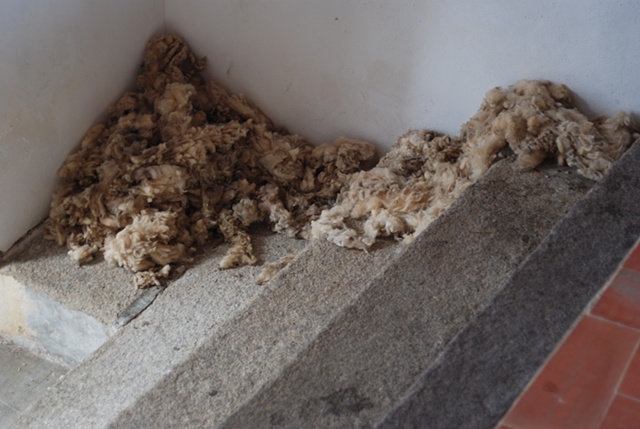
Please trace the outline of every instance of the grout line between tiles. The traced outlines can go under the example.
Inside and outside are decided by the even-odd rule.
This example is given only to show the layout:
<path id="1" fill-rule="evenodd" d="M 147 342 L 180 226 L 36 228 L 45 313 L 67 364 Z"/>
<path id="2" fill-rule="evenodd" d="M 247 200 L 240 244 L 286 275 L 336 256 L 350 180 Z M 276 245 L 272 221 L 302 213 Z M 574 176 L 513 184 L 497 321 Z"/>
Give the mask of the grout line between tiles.
<path id="1" fill-rule="evenodd" d="M 637 398 L 633 396 L 631 396 L 627 394 L 621 393 L 617 393 L 617 395 L 633 401 L 639 404 L 640 404 L 640 398 Z"/>
<path id="2" fill-rule="evenodd" d="M 622 267 L 623 271 L 624 270 L 631 275 L 635 277 L 638 276 L 640 276 L 640 268 L 636 269 L 628 267 Z"/>
<path id="3" fill-rule="evenodd" d="M 620 394 L 623 395 L 619 390 L 622 383 L 629 369 L 634 358 L 639 351 L 640 349 L 640 338 L 637 343 L 632 352 L 629 360 L 625 366 L 625 368 L 621 378 L 617 384 L 614 391 L 616 394 Z M 629 395 L 625 395 L 623 396 L 627 396 Z"/>
<path id="4" fill-rule="evenodd" d="M 627 278 L 627 280 L 631 280 L 634 284 L 636 284 L 640 282 L 640 271 L 625 267 L 622 267 L 619 272 L 620 273 L 624 273 L 624 274 Z"/>
<path id="5" fill-rule="evenodd" d="M 601 427 L 609 412 L 614 400 L 617 395 L 626 396 L 628 395 L 623 395 L 618 391 L 624 379 L 634 357 L 640 346 L 640 338 L 636 341 L 636 345 L 634 347 L 617 383 L 610 398 L 609 399 L 608 404 L 602 417 L 597 427 Z"/>
<path id="6" fill-rule="evenodd" d="M 583 314 L 581 317 L 587 316 L 602 321 L 606 322 L 611 323 L 619 327 L 628 329 L 638 333 L 640 333 L 640 328 L 632 327 L 620 322 L 611 320 L 607 318 L 602 316 L 590 313 L 588 314 Z"/>

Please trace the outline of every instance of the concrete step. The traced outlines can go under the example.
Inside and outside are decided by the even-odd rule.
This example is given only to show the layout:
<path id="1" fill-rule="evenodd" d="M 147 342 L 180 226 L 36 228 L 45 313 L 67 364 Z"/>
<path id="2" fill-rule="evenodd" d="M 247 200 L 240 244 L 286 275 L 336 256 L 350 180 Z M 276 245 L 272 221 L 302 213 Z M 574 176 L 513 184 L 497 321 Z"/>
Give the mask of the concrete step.
<path id="1" fill-rule="evenodd" d="M 101 414 L 84 416 L 95 421 L 106 416 L 113 418 L 121 409 L 117 404 L 124 404 L 135 399 L 190 354 L 207 335 L 208 331 L 234 317 L 258 295 L 267 289 L 256 286 L 254 279 L 260 271 L 260 267 L 245 267 L 231 271 L 219 271 L 218 263 L 228 249 L 225 245 L 207 248 L 196 259 L 194 266 L 155 299 L 145 320 L 141 316 L 119 329 L 111 329 L 118 320 L 118 316 L 144 292 L 134 289 L 131 275 L 121 270 L 106 267 L 104 263 L 79 267 L 65 255 L 65 251 L 36 236 L 27 250 L 5 265 L 0 271 L 11 283 L 17 283 L 27 296 L 38 294 L 54 302 L 55 308 L 79 313 L 99 320 L 111 335 L 103 346 L 74 369 L 59 387 L 63 390 L 69 388 L 72 395 L 84 391 L 74 387 L 77 382 L 99 395 L 88 398 L 72 399 L 69 412 L 84 406 L 91 408 L 96 404 Z M 276 260 L 287 253 L 299 253 L 309 243 L 277 235 L 269 234 L 264 230 L 256 230 L 254 246 L 258 257 L 263 261 Z M 29 334 L 34 328 L 29 317 L 18 326 L 26 326 L 27 341 L 34 338 Z M 47 277 L 52 281 L 39 281 L 32 277 L 38 272 L 55 273 Z M 60 338 L 55 318 L 47 326 Z M 122 380 L 128 380 L 127 393 L 123 394 Z M 67 271 L 63 280 L 54 274 Z M 69 297 L 61 292 L 61 288 L 69 288 Z M 31 308 L 29 300 L 24 300 L 27 311 Z M 93 427 L 73 424 L 67 427 Z M 112 392 L 101 398 L 100 392 Z M 14 342 L 19 335 L 13 335 Z"/>
<path id="2" fill-rule="evenodd" d="M 245 267 L 231 271 L 219 271 L 216 266 L 227 250 L 222 246 L 212 250 L 202 261 L 164 291 L 147 310 L 119 331 L 100 349 L 76 368 L 19 423 L 18 427 L 108 427 L 126 408 L 136 408 L 141 397 L 157 388 L 163 380 L 196 368 L 203 349 L 213 344 L 224 344 L 214 359 L 226 369 L 218 380 L 203 380 L 205 398 L 213 398 L 224 391 L 230 410 L 235 409 L 257 391 L 259 387 L 277 374 L 279 368 L 292 360 L 323 328 L 330 320 L 362 290 L 364 280 L 376 276 L 385 262 L 396 250 L 397 246 L 387 245 L 370 254 L 339 249 L 326 242 L 309 243 L 295 242 L 306 246 L 295 260 L 267 285 L 260 287 L 253 282 L 259 268 Z M 257 241 L 257 247 L 273 247 L 282 252 L 292 243 L 280 236 L 269 236 Z M 345 253 L 351 263 L 346 268 Z M 326 267 L 333 267 L 333 271 L 326 272 Z"/>
<path id="3" fill-rule="evenodd" d="M 394 415 L 390 410 L 400 409 L 423 376 L 442 359 L 460 335 L 495 303 L 522 262 L 536 249 L 556 223 L 583 197 L 592 184 L 566 169 L 547 166 L 539 171 L 517 173 L 508 159 L 497 164 L 409 246 L 386 241 L 368 253 L 337 248 L 322 241 L 308 243 L 265 234 L 255 242 L 264 262 L 274 260 L 286 253 L 299 253 L 295 260 L 266 286 L 255 286 L 258 267 L 246 267 L 230 271 L 218 271 L 217 265 L 227 249 L 224 245 L 207 250 L 191 268 L 157 297 L 153 303 L 130 323 L 115 331 L 106 343 L 73 370 L 20 419 L 15 428 L 261 427 L 369 427 Z M 112 324 L 120 308 L 136 296 L 128 296 L 102 320 Z"/>

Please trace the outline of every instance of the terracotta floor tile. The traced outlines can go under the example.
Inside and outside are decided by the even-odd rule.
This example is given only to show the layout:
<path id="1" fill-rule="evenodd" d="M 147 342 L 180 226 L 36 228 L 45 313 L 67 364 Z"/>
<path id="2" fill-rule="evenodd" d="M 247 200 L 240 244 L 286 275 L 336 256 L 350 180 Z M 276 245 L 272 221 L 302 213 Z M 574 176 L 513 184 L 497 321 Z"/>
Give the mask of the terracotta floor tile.
<path id="1" fill-rule="evenodd" d="M 515 428 L 501 424 L 495 429 L 517 429 Z"/>
<path id="2" fill-rule="evenodd" d="M 623 264 L 624 267 L 630 269 L 640 272 L 640 244 L 636 246 L 636 247 L 630 254 Z"/>
<path id="3" fill-rule="evenodd" d="M 638 349 L 625 375 L 621 385 L 619 389 L 619 392 L 637 399 L 640 400 L 640 349 Z M 640 424 L 638 426 L 640 429 Z"/>
<path id="4" fill-rule="evenodd" d="M 636 329 L 640 329 L 640 273 L 625 269 L 622 269 L 612 281 L 592 310 L 591 313 L 598 316 L 627 325 Z"/>
<path id="5" fill-rule="evenodd" d="M 640 402 L 633 399 L 617 395 L 614 400 L 600 428 L 601 429 L 636 429 L 640 428 Z"/>
<path id="6" fill-rule="evenodd" d="M 585 315 L 503 421 L 507 425 L 511 425 L 521 429 L 595 429 L 604 416 L 615 388 L 623 373 L 640 338 L 640 332 L 602 320 Z"/>

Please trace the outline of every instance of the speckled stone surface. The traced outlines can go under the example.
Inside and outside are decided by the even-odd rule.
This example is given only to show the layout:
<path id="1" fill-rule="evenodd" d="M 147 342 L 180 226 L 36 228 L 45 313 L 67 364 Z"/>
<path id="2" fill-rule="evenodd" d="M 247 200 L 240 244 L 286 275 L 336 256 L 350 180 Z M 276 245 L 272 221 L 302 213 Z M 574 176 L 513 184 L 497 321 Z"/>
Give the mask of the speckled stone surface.
<path id="1" fill-rule="evenodd" d="M 49 361 L 11 343 L 0 340 L 0 429 L 9 428 L 11 423 L 54 384 L 69 371 L 69 367 Z"/>
<path id="2" fill-rule="evenodd" d="M 636 142 L 605 178 L 592 189 L 551 232 L 518 270 L 492 302 L 448 347 L 431 368 L 421 374 L 404 397 L 377 427 L 382 428 L 493 428 L 590 301 L 605 284 L 640 236 L 640 142 Z"/>
<path id="3" fill-rule="evenodd" d="M 225 421 L 224 428 L 310 427 L 317 428 L 369 428 L 403 396 L 419 374 L 432 364 L 456 335 L 479 313 L 504 286 L 515 269 L 540 242 L 552 227 L 591 185 L 566 169 L 548 168 L 542 171 L 519 174 L 507 163 L 499 163 L 441 217 L 377 278 L 352 306 L 346 309 L 283 374 Z"/>
<path id="4" fill-rule="evenodd" d="M 277 292 L 280 279 L 289 271 L 299 272 L 304 277 L 308 274 L 306 265 L 296 267 L 296 260 L 265 286 L 257 286 L 254 280 L 261 268 L 256 266 L 222 271 L 217 266 L 229 246 L 219 246 L 208 249 L 190 269 L 163 292 L 147 310 L 119 331 L 98 351 L 75 369 L 34 406 L 30 412 L 16 423 L 16 427 L 53 428 L 83 428 L 106 427 L 126 408 L 135 404 L 136 400 L 156 386 L 163 378 L 175 373 L 175 368 L 189 361 L 194 353 L 206 342 L 214 340 L 249 313 L 254 301 L 265 300 L 269 302 L 268 295 Z M 266 262 L 277 259 L 287 253 L 299 254 L 298 259 L 304 259 L 309 249 L 308 242 L 271 234 L 258 234 L 254 243 L 259 259 Z M 337 290 L 335 296 L 341 296 L 343 290 Z M 234 361 L 235 366 L 241 365 L 241 361 Z"/>
<path id="5" fill-rule="evenodd" d="M 519 175 L 506 160 L 498 164 L 411 245 L 399 245 L 386 241 L 369 253 L 337 248 L 326 242 L 301 243 L 299 256 L 268 284 L 260 288 L 252 282 L 259 268 L 250 267 L 220 272 L 216 267 L 226 248 L 215 248 L 157 298 L 151 306 L 107 342 L 103 348 L 69 374 L 18 421 L 16 428 L 263 427 L 370 427 L 406 394 L 418 376 L 426 371 L 448 345 L 504 287 L 514 270 L 543 239 L 549 230 L 591 186 L 567 170 L 554 168 Z M 268 262 L 290 251 L 288 238 L 268 237 L 260 245 Z"/>
<path id="6" fill-rule="evenodd" d="M 133 286 L 132 274 L 124 269 L 108 266 L 101 257 L 86 265 L 80 266 L 67 255 L 67 249 L 43 238 L 42 233 L 38 231 L 24 250 L 6 263 L 0 270 L 0 275 L 10 276 L 29 289 L 50 297 L 70 309 L 85 313 L 108 325 L 114 322 L 117 314 L 129 305 L 142 292 Z"/>

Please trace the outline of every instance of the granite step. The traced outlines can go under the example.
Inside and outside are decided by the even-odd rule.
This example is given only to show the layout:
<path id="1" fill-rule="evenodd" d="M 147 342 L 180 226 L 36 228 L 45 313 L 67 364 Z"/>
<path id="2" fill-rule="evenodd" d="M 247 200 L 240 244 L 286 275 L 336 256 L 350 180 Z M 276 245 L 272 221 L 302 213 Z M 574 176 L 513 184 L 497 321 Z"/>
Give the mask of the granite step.
<path id="1" fill-rule="evenodd" d="M 259 235 L 256 245 L 264 262 L 274 260 L 286 253 L 298 253 L 294 261 L 263 287 L 255 284 L 258 266 L 220 272 L 216 266 L 226 250 L 225 246 L 211 247 L 183 276 L 169 285 L 140 315 L 110 335 L 106 342 L 42 397 L 13 427 L 20 428 L 258 427 L 372 427 L 402 405 L 419 381 L 447 352 L 464 331 L 492 306 L 508 285 L 515 272 L 542 243 L 553 228 L 593 185 L 567 169 L 547 165 L 539 170 L 521 174 L 509 159 L 499 162 L 410 245 L 384 241 L 368 253 L 338 248 L 324 241 L 304 242 L 269 234 Z M 111 324 L 122 307 L 137 297 L 130 295 L 103 320 Z"/>
<path id="2" fill-rule="evenodd" d="M 382 429 L 399 428 L 494 428 L 564 336 L 579 318 L 581 313 L 606 285 L 640 237 L 640 142 L 636 142 L 610 171 L 551 231 L 543 241 L 514 273 L 506 285 L 480 314 L 450 343 L 433 364 L 415 378 L 415 382 L 375 427 Z"/>
<path id="3" fill-rule="evenodd" d="M 589 184 L 565 169 L 549 168 L 519 175 L 507 162 L 497 165 L 395 260 L 385 270 L 384 274 L 373 280 L 364 294 L 338 317 L 275 382 L 268 386 L 227 419 L 222 426 L 226 428 L 298 427 L 337 428 L 371 427 L 402 399 L 418 377 L 435 363 L 455 338 L 503 289 L 516 269 L 539 244 L 550 230 L 581 197 Z M 132 427 L 124 423 L 133 415 L 122 415 L 122 427 Z M 429 427 L 425 419 L 420 427 Z"/>

